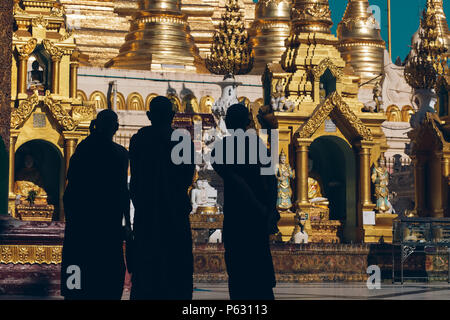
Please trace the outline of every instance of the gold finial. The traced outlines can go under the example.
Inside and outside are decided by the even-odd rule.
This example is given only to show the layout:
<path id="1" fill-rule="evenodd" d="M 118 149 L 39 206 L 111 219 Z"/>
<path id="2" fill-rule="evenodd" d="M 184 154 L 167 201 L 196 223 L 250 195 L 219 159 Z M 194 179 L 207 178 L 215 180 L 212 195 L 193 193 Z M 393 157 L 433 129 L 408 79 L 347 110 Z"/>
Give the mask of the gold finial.
<path id="1" fill-rule="evenodd" d="M 246 74 L 250 72 L 253 66 L 254 58 L 250 42 L 249 36 L 245 27 L 244 19 L 242 18 L 237 0 L 226 0 L 225 11 L 218 29 L 213 37 L 213 42 L 211 46 L 211 54 L 205 61 L 207 69 L 212 73 L 220 75 L 225 75 L 230 74 L 235 75 Z"/>
<path id="2" fill-rule="evenodd" d="M 429 0 L 427 4 L 427 9 L 423 11 L 422 17 L 419 30 L 419 40 L 414 44 L 408 61 L 405 68 L 405 78 L 409 85 L 416 89 L 433 89 L 436 83 L 438 76 L 445 73 L 447 61 L 446 55 L 447 49 L 442 38 L 439 34 L 436 5 L 434 1 Z"/>

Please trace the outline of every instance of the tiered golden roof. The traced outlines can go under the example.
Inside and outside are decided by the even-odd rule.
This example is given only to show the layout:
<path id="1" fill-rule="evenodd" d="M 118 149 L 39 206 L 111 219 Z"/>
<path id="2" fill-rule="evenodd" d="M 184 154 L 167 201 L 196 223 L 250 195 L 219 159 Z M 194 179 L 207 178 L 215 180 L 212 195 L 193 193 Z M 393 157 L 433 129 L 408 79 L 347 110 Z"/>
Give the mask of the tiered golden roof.
<path id="1" fill-rule="evenodd" d="M 162 71 L 205 72 L 203 64 L 190 34 L 190 30 L 186 20 L 186 16 L 182 14 L 180 6 L 180 0 L 139 0 L 139 11 L 133 18 L 129 32 L 121 49 L 119 55 L 107 63 L 104 67 L 113 68 Z"/>
<path id="2" fill-rule="evenodd" d="M 251 32 L 252 41 L 255 58 L 254 67 L 251 74 L 262 74 L 268 63 L 273 62 L 279 62 L 285 50 L 285 41 L 290 33 L 290 19 L 292 4 L 290 0 L 261 0 L 256 4 L 255 15 L 255 20 Z"/>
<path id="3" fill-rule="evenodd" d="M 349 0 L 345 13 L 342 20 L 338 25 L 337 34 L 340 41 L 338 48 L 346 62 L 350 64 L 357 75 L 361 77 L 361 84 L 368 83 L 369 86 L 373 86 L 377 82 L 371 81 L 384 73 L 384 57 L 385 43 L 381 37 L 380 28 L 374 16 L 370 13 L 368 0 Z"/>
<path id="4" fill-rule="evenodd" d="M 434 89 L 438 76 L 444 73 L 447 61 L 446 56 L 447 52 L 440 28 L 439 20 L 437 15 L 439 6 L 435 6 L 435 2 L 430 0 L 427 4 L 427 8 L 423 11 L 423 15 L 420 24 L 419 36 L 420 40 L 415 43 L 405 68 L 405 78 L 409 85 L 416 89 Z"/>
<path id="5" fill-rule="evenodd" d="M 232 74 L 233 75 L 247 74 L 252 69 L 254 58 L 248 33 L 246 29 L 244 20 L 240 12 L 240 8 L 237 0 L 226 0 L 226 10 L 223 16 L 218 30 L 214 35 L 211 47 L 211 55 L 207 57 L 205 62 L 208 69 L 211 73 L 222 75 Z"/>

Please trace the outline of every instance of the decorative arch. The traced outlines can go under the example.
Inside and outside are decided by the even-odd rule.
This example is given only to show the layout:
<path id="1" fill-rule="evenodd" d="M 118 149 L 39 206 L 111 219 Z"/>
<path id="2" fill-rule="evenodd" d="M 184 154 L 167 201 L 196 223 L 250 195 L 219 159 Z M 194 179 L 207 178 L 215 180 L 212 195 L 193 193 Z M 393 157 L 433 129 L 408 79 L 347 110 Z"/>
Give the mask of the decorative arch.
<path id="1" fill-rule="evenodd" d="M 394 105 L 390 105 L 386 110 L 387 121 L 392 122 L 401 122 L 402 120 L 401 112 L 398 106 Z"/>
<path id="2" fill-rule="evenodd" d="M 81 90 L 77 90 L 77 99 L 81 100 L 83 102 L 87 102 L 88 100 L 88 98 L 85 92 Z"/>
<path id="3" fill-rule="evenodd" d="M 122 93 L 118 92 L 117 93 L 117 99 L 116 104 L 117 110 L 127 110 L 127 106 L 124 95 Z"/>
<path id="4" fill-rule="evenodd" d="M 359 138 L 366 141 L 373 141 L 373 137 L 371 132 L 355 114 L 336 91 L 327 98 L 325 102 L 317 107 L 308 121 L 303 124 L 298 130 L 296 134 L 300 139 L 310 139 L 329 116 L 334 120 L 345 136 L 353 138 Z M 349 128 L 345 130 L 345 132 L 343 128 Z M 353 139 L 349 139 L 350 142 Z"/>
<path id="5" fill-rule="evenodd" d="M 335 77 L 337 81 L 340 81 L 343 75 L 343 73 L 342 69 L 338 67 L 334 64 L 330 58 L 325 58 L 327 59 L 322 60 L 317 66 L 312 69 L 312 74 L 314 78 L 314 81 L 320 81 L 320 78 L 324 75 L 327 70 L 329 70 L 334 77 Z"/>
<path id="6" fill-rule="evenodd" d="M 182 104 L 180 100 L 177 96 L 173 94 L 170 94 L 166 97 L 172 102 L 174 111 L 178 113 L 184 113 L 184 108 L 183 110 Z"/>
<path id="7" fill-rule="evenodd" d="M 410 120 L 412 116 L 415 112 L 412 106 L 406 105 L 402 107 L 401 114 L 401 118 L 403 122 L 410 122 Z"/>
<path id="8" fill-rule="evenodd" d="M 185 113 L 198 113 L 201 111 L 200 110 L 197 98 L 192 94 L 189 94 L 184 97 L 183 98 L 182 102 L 183 108 L 185 111 Z"/>
<path id="9" fill-rule="evenodd" d="M 200 113 L 207 114 L 211 114 L 212 112 L 212 108 L 214 104 L 214 98 L 208 95 L 203 97 L 202 97 L 200 101 Z"/>
<path id="10" fill-rule="evenodd" d="M 139 93 L 135 92 L 129 95 L 127 99 L 127 110 L 140 111 L 145 111 L 144 101 L 142 97 Z"/>
<path id="11" fill-rule="evenodd" d="M 102 92 L 98 91 L 95 91 L 90 95 L 89 100 L 95 103 L 95 108 L 98 109 L 107 109 L 108 106 L 106 97 Z"/>
<path id="12" fill-rule="evenodd" d="M 152 93 L 148 95 L 146 99 L 145 104 L 146 110 L 149 110 L 150 104 L 153 99 L 159 95 L 155 93 Z"/>

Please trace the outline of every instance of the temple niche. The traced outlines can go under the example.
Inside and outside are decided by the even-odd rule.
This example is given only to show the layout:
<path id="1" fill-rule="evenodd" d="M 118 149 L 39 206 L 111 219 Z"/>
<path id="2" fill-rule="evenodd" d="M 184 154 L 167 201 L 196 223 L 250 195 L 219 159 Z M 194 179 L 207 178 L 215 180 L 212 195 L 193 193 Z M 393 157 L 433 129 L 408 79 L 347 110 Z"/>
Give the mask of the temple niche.
<path id="1" fill-rule="evenodd" d="M 87 136 L 90 121 L 96 116 L 95 109 L 89 104 L 85 104 L 86 97 L 80 97 L 77 86 L 77 71 L 81 59 L 86 58 L 77 51 L 73 36 L 67 29 L 66 18 L 59 2 L 51 0 L 46 2 L 38 1 L 16 1 L 14 7 L 15 24 L 13 42 L 12 85 L 11 118 L 9 198 L 9 210 L 12 216 L 18 219 L 43 221 L 64 220 L 62 197 L 65 185 L 65 177 L 70 158 L 80 140 Z"/>

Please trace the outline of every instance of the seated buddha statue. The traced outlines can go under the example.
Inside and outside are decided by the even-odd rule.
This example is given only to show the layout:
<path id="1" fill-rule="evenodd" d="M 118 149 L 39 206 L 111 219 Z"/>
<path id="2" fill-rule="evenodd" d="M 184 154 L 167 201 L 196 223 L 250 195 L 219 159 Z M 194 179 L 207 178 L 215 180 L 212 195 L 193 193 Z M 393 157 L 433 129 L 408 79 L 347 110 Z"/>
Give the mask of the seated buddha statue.
<path id="1" fill-rule="evenodd" d="M 34 158 L 30 155 L 26 155 L 24 159 L 24 167 L 17 173 L 16 177 L 16 181 L 14 187 L 14 193 L 21 196 L 21 198 L 27 199 L 32 191 L 34 191 L 36 198 L 47 199 L 47 194 L 43 188 L 43 182 L 39 171 L 34 166 Z M 44 202 L 46 203 L 46 199 Z"/>
<path id="2" fill-rule="evenodd" d="M 316 207 L 327 209 L 328 209 L 329 205 L 329 203 L 328 199 L 323 197 L 323 196 L 319 182 L 315 179 L 309 176 L 308 181 L 308 199 L 311 204 Z"/>

